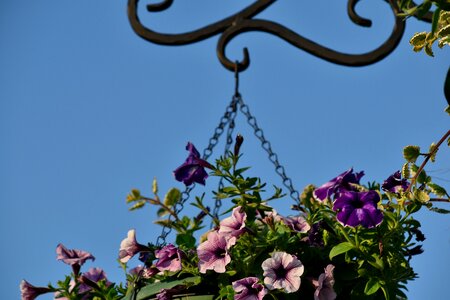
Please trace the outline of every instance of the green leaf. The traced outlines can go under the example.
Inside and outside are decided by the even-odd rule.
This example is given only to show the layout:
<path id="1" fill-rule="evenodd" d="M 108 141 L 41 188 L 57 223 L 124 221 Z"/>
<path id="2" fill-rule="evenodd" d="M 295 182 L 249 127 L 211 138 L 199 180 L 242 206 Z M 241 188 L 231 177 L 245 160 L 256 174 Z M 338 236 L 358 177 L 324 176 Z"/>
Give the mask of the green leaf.
<path id="1" fill-rule="evenodd" d="M 136 210 L 141 208 L 145 205 L 145 201 L 140 201 L 136 203 L 130 208 L 128 209 L 131 211 Z"/>
<path id="2" fill-rule="evenodd" d="M 178 234 L 176 238 L 176 244 L 179 246 L 184 246 L 187 248 L 192 248 L 195 246 L 196 240 L 192 235 L 193 234 L 185 233 L 181 233 L 183 234 Z"/>
<path id="3" fill-rule="evenodd" d="M 419 201 L 419 202 L 424 203 L 428 202 L 430 200 L 430 196 L 425 192 L 421 190 L 418 189 L 414 191 L 414 198 Z"/>
<path id="4" fill-rule="evenodd" d="M 444 197 L 448 195 L 446 189 L 434 183 L 428 183 L 428 186 L 434 194 L 440 197 Z"/>
<path id="5" fill-rule="evenodd" d="M 157 216 L 159 217 L 163 217 L 163 216 L 168 214 L 169 213 L 166 209 L 162 207 L 163 208 L 159 208 L 157 212 Z"/>
<path id="6" fill-rule="evenodd" d="M 441 9 L 437 8 L 433 13 L 432 22 L 432 29 L 431 31 L 433 35 L 436 33 L 436 29 L 437 29 L 440 17 L 440 15 Z"/>
<path id="7" fill-rule="evenodd" d="M 401 170 L 402 176 L 404 178 L 408 179 L 410 176 L 410 169 L 408 161 L 407 163 L 404 163 Z"/>
<path id="8" fill-rule="evenodd" d="M 154 195 L 155 193 L 155 196 L 158 192 L 158 186 L 156 178 L 155 177 L 152 183 L 152 191 Z"/>
<path id="9" fill-rule="evenodd" d="M 445 111 L 450 117 L 450 105 L 448 105 L 445 110 Z M 450 146 L 450 139 L 449 137 L 448 143 Z"/>
<path id="10" fill-rule="evenodd" d="M 352 243 L 348 242 L 343 242 L 333 247 L 330 252 L 329 255 L 330 260 L 334 257 L 341 254 L 345 253 L 353 249 L 354 247 L 354 245 Z"/>
<path id="11" fill-rule="evenodd" d="M 444 214 L 450 214 L 450 211 L 445 209 L 434 207 L 428 207 L 429 210 L 437 213 Z"/>
<path id="12" fill-rule="evenodd" d="M 434 54 L 432 48 L 432 43 L 433 42 L 429 43 L 426 44 L 424 49 L 426 54 L 429 56 L 434 57 Z"/>
<path id="13" fill-rule="evenodd" d="M 403 155 L 405 159 L 409 162 L 410 162 L 414 163 L 420 154 L 420 147 L 418 146 L 413 145 L 409 145 L 403 148 Z"/>
<path id="14" fill-rule="evenodd" d="M 140 290 L 137 295 L 137 300 L 141 300 L 157 294 L 160 293 L 161 289 L 170 289 L 176 286 L 182 285 L 187 286 L 196 285 L 200 283 L 201 279 L 198 275 L 194 277 L 189 277 L 184 279 L 172 281 L 164 282 L 158 282 L 150 284 L 147 285 L 140 289 Z"/>
<path id="15" fill-rule="evenodd" d="M 174 205 L 181 200 L 181 193 L 178 189 L 174 188 L 171 188 L 168 193 L 165 195 L 164 202 L 165 205 L 170 207 Z"/>
<path id="16" fill-rule="evenodd" d="M 370 295 L 373 294 L 378 291 L 378 290 L 381 286 L 377 278 L 372 278 L 366 283 L 365 287 L 364 292 L 366 295 Z"/>
<path id="17" fill-rule="evenodd" d="M 425 46 L 426 42 L 426 40 L 427 32 L 418 32 L 420 33 L 415 33 L 409 41 L 412 46 L 417 47 L 423 48 Z"/>
<path id="18" fill-rule="evenodd" d="M 450 35 L 450 24 L 448 25 L 447 25 L 443 27 L 437 32 L 437 36 L 443 38 L 441 37 L 445 37 L 449 35 Z"/>
<path id="19" fill-rule="evenodd" d="M 435 162 L 435 156 L 436 158 L 437 150 L 435 149 L 436 147 L 436 145 L 437 144 L 433 143 L 430 145 L 429 152 L 431 154 L 430 158 L 432 162 Z"/>
<path id="20" fill-rule="evenodd" d="M 424 2 L 424 3 L 418 6 L 417 12 L 417 16 L 419 19 L 423 18 L 424 15 L 430 10 L 432 3 L 430 2 Z"/>

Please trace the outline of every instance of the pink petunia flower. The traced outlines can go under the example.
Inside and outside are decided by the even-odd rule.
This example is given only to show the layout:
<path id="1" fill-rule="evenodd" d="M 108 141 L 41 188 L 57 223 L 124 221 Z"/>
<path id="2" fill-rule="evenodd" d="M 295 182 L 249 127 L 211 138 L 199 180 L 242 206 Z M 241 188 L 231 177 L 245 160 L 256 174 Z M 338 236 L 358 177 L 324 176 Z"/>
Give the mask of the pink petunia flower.
<path id="1" fill-rule="evenodd" d="M 159 259 L 156 263 L 156 267 L 161 271 L 167 271 L 176 272 L 182 270 L 181 258 L 182 252 L 172 244 L 169 244 L 159 250 L 155 250 L 155 257 Z"/>
<path id="2" fill-rule="evenodd" d="M 83 273 L 81 277 L 80 278 L 81 283 L 78 288 L 78 293 L 81 294 L 85 293 L 91 290 L 93 288 L 88 284 L 93 283 L 97 284 L 96 283 L 102 280 L 105 280 L 106 285 L 111 285 L 111 282 L 108 281 L 105 272 L 100 268 L 90 268 L 88 272 Z"/>
<path id="3" fill-rule="evenodd" d="M 264 280 L 266 287 L 271 290 L 276 289 L 282 289 L 288 293 L 296 292 L 300 286 L 301 280 L 300 276 L 304 273 L 304 267 L 301 261 L 296 258 L 296 257 L 285 252 L 274 252 L 271 258 L 266 259 L 262 264 Z"/>
<path id="4" fill-rule="evenodd" d="M 228 234 L 229 234 L 236 237 L 240 236 L 245 230 L 245 223 L 247 216 L 245 212 L 241 212 L 241 207 L 239 206 L 234 208 L 232 212 L 232 216 L 229 217 L 222 220 L 220 223 L 219 233 Z"/>
<path id="5" fill-rule="evenodd" d="M 39 296 L 43 294 L 51 292 L 52 290 L 48 288 L 44 287 L 35 287 L 25 280 L 22 280 L 20 284 L 21 298 L 23 300 L 33 300 Z"/>
<path id="6" fill-rule="evenodd" d="M 333 275 L 334 265 L 329 264 L 325 269 L 325 272 L 320 275 L 317 281 L 313 279 L 313 284 L 316 288 L 314 295 L 314 300 L 332 300 L 336 299 L 337 295 L 334 290 L 333 288 L 335 280 Z"/>
<path id="7" fill-rule="evenodd" d="M 267 291 L 262 284 L 258 283 L 259 279 L 256 277 L 248 277 L 232 282 L 232 286 L 235 292 L 234 300 L 262 300 L 267 293 Z"/>
<path id="8" fill-rule="evenodd" d="M 197 253 L 199 260 L 199 269 L 201 273 L 206 273 L 207 270 L 213 270 L 218 273 L 223 273 L 226 271 L 225 266 L 231 262 L 231 258 L 228 251 L 236 242 L 236 237 L 232 237 L 225 235 L 220 234 L 216 231 L 208 233 L 207 240 L 199 245 L 197 249 Z"/>
<path id="9" fill-rule="evenodd" d="M 87 252 L 82 250 L 72 249 L 68 249 L 63 245 L 61 243 L 57 246 L 56 250 L 57 256 L 57 260 L 60 260 L 67 264 L 72 266 L 74 265 L 78 265 L 80 266 L 84 264 L 88 259 L 95 260 L 95 257 L 91 254 Z"/>
<path id="10" fill-rule="evenodd" d="M 288 226 L 293 230 L 297 232 L 303 233 L 307 233 L 311 228 L 311 227 L 307 222 L 303 216 L 299 215 L 300 216 L 290 216 L 286 218 L 283 219 L 284 223 Z"/>
<path id="11" fill-rule="evenodd" d="M 142 245 L 137 242 L 136 237 L 135 231 L 136 230 L 132 229 L 128 231 L 127 238 L 121 241 L 119 253 L 119 258 L 122 263 L 126 263 L 127 262 L 136 254 L 142 251 L 148 251 L 148 248 L 146 246 Z"/>

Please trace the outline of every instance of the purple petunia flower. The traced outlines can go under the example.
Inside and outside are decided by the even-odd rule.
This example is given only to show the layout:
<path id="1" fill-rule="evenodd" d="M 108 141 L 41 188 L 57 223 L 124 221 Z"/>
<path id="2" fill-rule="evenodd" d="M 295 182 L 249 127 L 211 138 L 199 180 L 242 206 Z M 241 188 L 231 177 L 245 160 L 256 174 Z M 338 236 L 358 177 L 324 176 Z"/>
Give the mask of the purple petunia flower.
<path id="1" fill-rule="evenodd" d="M 342 191 L 349 190 L 353 190 L 350 184 L 359 184 L 360 179 L 364 175 L 364 171 L 357 173 L 353 173 L 353 168 L 350 169 L 339 175 L 328 182 L 324 184 L 315 190 L 314 189 L 313 196 L 318 200 L 322 201 L 330 197 L 334 194 L 338 194 Z"/>
<path id="2" fill-rule="evenodd" d="M 81 283 L 78 288 L 78 293 L 81 294 L 85 293 L 91 290 L 93 288 L 89 285 L 94 285 L 98 282 L 102 280 L 103 280 L 107 281 L 105 282 L 108 287 L 112 283 L 108 281 L 105 272 L 100 268 L 90 268 L 88 272 L 83 273 L 81 277 L 80 278 Z"/>
<path id="3" fill-rule="evenodd" d="M 174 175 L 177 181 L 183 182 L 187 187 L 195 182 L 200 184 L 205 185 L 205 180 L 208 176 L 204 168 L 214 168 L 206 161 L 200 158 L 200 154 L 192 143 L 188 142 L 186 149 L 190 152 L 185 162 L 179 167 L 174 171 Z"/>
<path id="4" fill-rule="evenodd" d="M 224 234 L 229 234 L 229 235 L 237 237 L 242 234 L 245 230 L 245 223 L 247 216 L 245 212 L 241 212 L 241 207 L 239 206 L 234 208 L 232 212 L 232 216 L 229 217 L 222 220 L 220 223 L 219 233 Z"/>
<path id="5" fill-rule="evenodd" d="M 375 227 L 381 223 L 383 219 L 383 213 L 377 208 L 377 204 L 380 200 L 379 194 L 375 191 L 372 190 L 367 192 L 363 192 L 343 191 L 335 201 L 332 209 L 337 212 L 337 220 L 345 226 L 355 227 L 361 224 L 363 227 L 370 228 Z"/>
<path id="6" fill-rule="evenodd" d="M 56 250 L 57 256 L 57 260 L 60 260 L 67 264 L 72 266 L 74 265 L 78 265 L 80 266 L 84 264 L 88 259 L 95 260 L 95 257 L 91 254 L 87 252 L 82 250 L 72 249 L 68 249 L 63 245 L 61 243 L 57 246 Z"/>
<path id="7" fill-rule="evenodd" d="M 206 273 L 207 270 L 213 270 L 218 273 L 223 273 L 226 271 L 225 266 L 232 261 L 228 251 L 236 242 L 236 237 L 231 237 L 228 235 L 224 235 L 220 234 L 216 231 L 208 233 L 207 240 L 199 245 L 197 249 L 197 253 L 199 260 L 199 267 L 200 273 Z"/>
<path id="8" fill-rule="evenodd" d="M 333 271 L 335 267 L 333 267 L 335 266 L 330 264 L 325 268 L 325 272 L 320 275 L 317 281 L 313 280 L 313 284 L 316 288 L 315 292 L 314 293 L 314 300 L 332 300 L 336 299 L 337 295 L 334 290 L 333 288 L 335 280 L 334 279 Z"/>
<path id="9" fill-rule="evenodd" d="M 266 259 L 262 264 L 264 280 L 266 287 L 271 290 L 276 289 L 283 289 L 287 293 L 295 292 L 299 289 L 301 281 L 300 277 L 304 271 L 304 267 L 301 261 L 296 258 L 296 257 L 285 252 L 274 252 L 271 258 Z"/>
<path id="10" fill-rule="evenodd" d="M 286 218 L 283 219 L 284 223 L 288 226 L 293 230 L 297 232 L 303 233 L 307 233 L 311 228 L 311 227 L 307 222 L 303 216 L 299 215 L 300 216 L 290 216 Z"/>
<path id="11" fill-rule="evenodd" d="M 259 279 L 256 277 L 248 277 L 232 282 L 232 286 L 235 292 L 234 300 L 262 300 L 267 293 L 267 291 L 262 284 L 258 283 Z"/>
<path id="12" fill-rule="evenodd" d="M 138 243 L 136 239 L 135 231 L 136 230 L 132 229 L 128 231 L 127 238 L 121 241 L 119 253 L 119 258 L 122 263 L 126 263 L 127 262 L 136 254 L 142 251 L 148 251 L 149 249 L 145 246 Z"/>
<path id="13" fill-rule="evenodd" d="M 383 182 L 382 187 L 383 190 L 389 192 L 394 193 L 398 193 L 401 191 L 405 191 L 409 186 L 409 184 L 406 179 L 402 179 L 400 171 L 396 171 L 395 173 L 390 176 Z"/>
<path id="14" fill-rule="evenodd" d="M 138 265 L 138 266 L 129 270 L 129 274 L 137 276 L 138 275 L 142 276 L 143 278 L 147 278 L 147 279 L 152 277 L 161 271 L 154 267 L 148 267 L 140 265 Z"/>
<path id="15" fill-rule="evenodd" d="M 63 245 L 61 243 L 57 246 L 56 250 L 57 256 L 57 260 L 60 260 L 67 264 L 71 266 L 74 273 L 76 277 L 79 274 L 81 266 L 86 262 L 86 260 L 90 259 L 94 261 L 95 257 L 91 254 L 85 251 L 76 249 L 68 249 Z"/>
<path id="16" fill-rule="evenodd" d="M 160 250 L 155 250 L 155 257 L 159 259 L 155 266 L 161 271 L 167 271 L 176 272 L 182 270 L 181 257 L 182 252 L 172 244 L 169 244 L 165 246 Z"/>
<path id="17" fill-rule="evenodd" d="M 21 300 L 33 300 L 39 296 L 43 294 L 51 292 L 52 290 L 48 288 L 44 287 L 36 287 L 31 284 L 25 280 L 22 280 L 20 284 L 21 298 Z"/>

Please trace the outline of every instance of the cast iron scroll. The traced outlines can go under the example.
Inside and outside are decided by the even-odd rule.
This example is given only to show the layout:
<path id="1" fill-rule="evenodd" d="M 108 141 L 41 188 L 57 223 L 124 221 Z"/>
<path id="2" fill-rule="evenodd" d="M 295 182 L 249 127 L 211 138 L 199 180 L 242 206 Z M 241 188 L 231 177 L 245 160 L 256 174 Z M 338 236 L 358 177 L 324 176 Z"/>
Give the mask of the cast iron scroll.
<path id="1" fill-rule="evenodd" d="M 247 48 L 243 48 L 243 60 L 238 62 L 228 59 L 226 55 L 226 46 L 233 38 L 242 33 L 252 31 L 259 31 L 268 33 L 278 36 L 294 46 L 322 59 L 341 65 L 352 66 L 364 66 L 380 61 L 392 52 L 398 45 L 403 35 L 405 27 L 405 21 L 396 15 L 399 11 L 396 0 L 385 0 L 392 10 L 395 22 L 392 32 L 386 41 L 377 48 L 366 53 L 358 54 L 348 54 L 331 49 L 310 40 L 302 36 L 280 24 L 270 21 L 252 18 L 278 0 L 258 0 L 240 11 L 226 18 L 198 29 L 188 32 L 177 34 L 165 34 L 154 31 L 146 27 L 140 22 L 138 14 L 138 6 L 139 0 L 128 0 L 128 16 L 133 30 L 142 38 L 153 43 L 164 45 L 184 45 L 204 40 L 221 33 L 217 47 L 217 56 L 224 67 L 233 72 L 237 69 L 240 72 L 245 70 L 250 65 L 250 58 Z M 371 21 L 360 16 L 355 12 L 355 7 L 360 0 L 348 0 L 347 11 L 350 18 L 358 26 L 371 27 Z M 152 12 L 159 12 L 167 9 L 173 4 L 173 0 L 165 0 L 159 3 L 147 5 L 147 11 Z M 427 14 L 422 20 L 430 21 L 431 15 Z"/>

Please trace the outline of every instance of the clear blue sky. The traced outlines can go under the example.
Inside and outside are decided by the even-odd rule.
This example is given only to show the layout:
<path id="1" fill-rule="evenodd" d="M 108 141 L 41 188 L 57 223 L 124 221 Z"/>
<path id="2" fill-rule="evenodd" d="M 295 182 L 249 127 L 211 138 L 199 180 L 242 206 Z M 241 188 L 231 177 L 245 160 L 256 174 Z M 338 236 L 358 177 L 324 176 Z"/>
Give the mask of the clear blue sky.
<path id="1" fill-rule="evenodd" d="M 135 228 L 140 242 L 154 241 L 161 230 L 151 223 L 156 213 L 148 209 L 138 212 L 127 212 L 125 197 L 132 187 L 149 194 L 153 177 L 158 177 L 162 194 L 172 186 L 183 187 L 172 178 L 172 171 L 186 158 L 185 143 L 190 140 L 200 149 L 204 148 L 233 93 L 233 74 L 223 68 L 215 56 L 217 37 L 189 46 L 167 47 L 151 44 L 136 36 L 127 22 L 126 1 L 93 0 L 2 0 L 0 5 L 0 143 L 1 255 L 4 259 L 0 285 L 3 299 L 19 299 L 19 281 L 24 278 L 36 285 L 45 285 L 63 278 L 71 270 L 56 259 L 55 248 L 60 241 L 68 247 L 88 250 L 98 259 L 85 267 L 102 267 L 113 282 L 123 281 L 124 277 L 116 261 L 120 242 L 130 228 Z M 427 147 L 449 129 L 450 118 L 443 113 L 446 104 L 441 88 L 450 62 L 450 51 L 436 49 L 435 59 L 411 51 L 408 41 L 413 32 L 430 29 L 428 24 L 409 20 L 404 38 L 395 52 L 381 62 L 367 67 L 349 68 L 325 62 L 291 46 L 278 38 L 261 33 L 248 33 L 235 38 L 228 50 L 230 58 L 241 59 L 242 47 L 248 46 L 252 60 L 250 68 L 241 75 L 241 92 L 298 190 L 310 182 L 319 185 L 352 166 L 367 173 L 363 181 L 381 181 L 402 165 L 401 148 L 409 143 Z M 293 0 L 278 2 L 259 16 L 281 23 L 317 42 L 342 51 L 361 53 L 377 47 L 390 33 L 394 21 L 385 1 L 364 1 L 357 7 L 360 14 L 373 20 L 374 27 L 370 29 L 355 26 L 346 15 L 346 1 L 323 1 L 319 4 Z M 424 212 L 419 215 L 426 237 L 424 254 L 413 259 L 413 265 L 421 277 L 410 284 L 409 299 L 444 299 L 447 292 L 450 245 L 450 217 Z M 222 18 L 244 7 L 253 1 L 204 1 L 177 1 L 169 11 L 154 15 L 143 14 L 142 20 L 151 28 L 165 32 L 184 32 Z M 245 135 L 244 163 L 252 166 L 251 174 L 260 176 L 271 184 L 282 184 L 242 116 L 238 116 L 236 131 Z M 428 166 L 438 183 L 449 188 L 450 172 L 450 152 L 444 147 L 437 157 L 438 163 Z M 292 203 L 289 198 L 278 203 L 278 209 L 285 212 Z M 208 192 L 217 187 L 211 182 L 204 190 Z M 219 155 L 224 145 L 220 143 L 214 155 Z"/>

